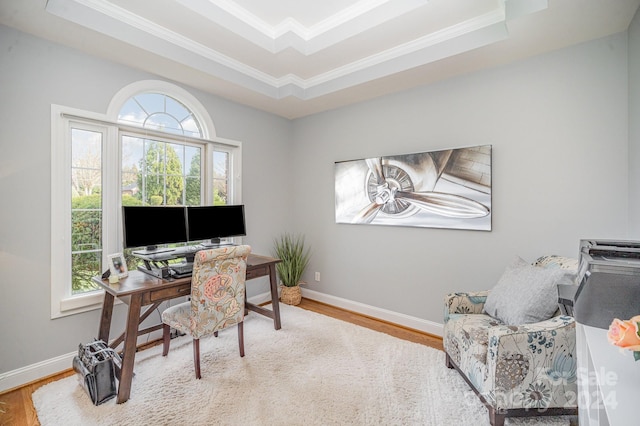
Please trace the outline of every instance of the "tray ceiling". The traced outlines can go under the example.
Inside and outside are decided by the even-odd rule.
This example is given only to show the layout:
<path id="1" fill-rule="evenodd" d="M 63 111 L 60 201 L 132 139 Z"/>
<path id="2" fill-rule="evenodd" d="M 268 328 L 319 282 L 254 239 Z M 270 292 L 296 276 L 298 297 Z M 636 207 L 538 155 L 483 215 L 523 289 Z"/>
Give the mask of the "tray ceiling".
<path id="1" fill-rule="evenodd" d="M 40 0 L 36 1 L 4 0 L 0 3 L 0 23 L 112 60 L 162 76 L 232 100 L 289 118 L 295 118 L 441 80 L 453 76 L 505 63 L 626 30 L 638 7 L 640 0 L 236 0 Z"/>

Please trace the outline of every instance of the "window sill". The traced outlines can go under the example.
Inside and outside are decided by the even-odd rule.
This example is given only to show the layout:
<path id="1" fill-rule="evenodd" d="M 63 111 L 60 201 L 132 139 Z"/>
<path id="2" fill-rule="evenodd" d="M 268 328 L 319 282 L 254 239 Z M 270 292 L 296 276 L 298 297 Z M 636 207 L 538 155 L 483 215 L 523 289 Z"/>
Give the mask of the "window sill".
<path id="1" fill-rule="evenodd" d="M 101 308 L 104 298 L 104 290 L 97 290 L 89 293 L 67 297 L 60 300 L 59 311 L 52 313 L 52 319 L 68 316 Z"/>

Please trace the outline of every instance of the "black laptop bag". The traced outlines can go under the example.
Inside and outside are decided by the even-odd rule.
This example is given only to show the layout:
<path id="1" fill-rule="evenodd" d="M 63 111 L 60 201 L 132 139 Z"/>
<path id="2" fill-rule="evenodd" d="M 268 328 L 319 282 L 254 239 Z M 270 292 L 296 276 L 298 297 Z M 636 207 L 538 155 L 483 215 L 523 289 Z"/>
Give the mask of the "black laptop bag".
<path id="1" fill-rule="evenodd" d="M 93 342 L 79 345 L 78 354 L 73 360 L 73 369 L 77 373 L 84 388 L 90 397 L 94 405 L 100 405 L 117 395 L 116 377 L 116 367 L 120 368 L 121 364 L 121 360 L 118 354 L 101 340 L 97 340 Z"/>

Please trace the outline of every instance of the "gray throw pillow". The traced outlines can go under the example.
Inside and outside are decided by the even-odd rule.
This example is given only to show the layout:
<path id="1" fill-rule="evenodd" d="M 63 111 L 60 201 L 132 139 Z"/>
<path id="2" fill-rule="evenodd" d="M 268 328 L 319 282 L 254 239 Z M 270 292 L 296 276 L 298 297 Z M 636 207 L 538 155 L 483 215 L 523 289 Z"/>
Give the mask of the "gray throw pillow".
<path id="1" fill-rule="evenodd" d="M 502 276 L 494 288 L 490 291 L 485 303 L 484 310 L 487 314 L 509 325 L 515 325 L 528 324 L 546 320 L 552 317 L 558 308 L 557 284 L 564 279 L 567 271 L 559 269 L 548 269 L 531 265 L 517 256 L 512 263 L 507 267 Z"/>

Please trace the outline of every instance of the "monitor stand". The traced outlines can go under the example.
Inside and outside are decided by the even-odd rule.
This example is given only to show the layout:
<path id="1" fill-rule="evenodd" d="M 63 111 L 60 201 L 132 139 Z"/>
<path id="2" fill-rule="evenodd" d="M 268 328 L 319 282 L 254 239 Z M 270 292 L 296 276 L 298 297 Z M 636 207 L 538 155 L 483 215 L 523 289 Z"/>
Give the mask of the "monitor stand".
<path id="1" fill-rule="evenodd" d="M 201 245 L 206 248 L 215 248 L 234 245 L 231 243 L 226 241 L 222 242 L 220 238 L 212 238 L 210 242 L 203 242 Z"/>
<path id="2" fill-rule="evenodd" d="M 145 259 L 143 259 L 144 265 L 138 265 L 137 269 L 140 271 L 161 279 L 166 279 L 171 277 L 170 269 L 169 269 L 168 265 L 160 266 L 156 265 L 155 263 Z"/>
<path id="3" fill-rule="evenodd" d="M 133 254 L 144 255 L 152 255 L 161 253 L 170 252 L 174 251 L 176 249 L 170 248 L 159 248 L 156 246 L 148 246 L 143 250 L 141 250 L 132 252 Z"/>

